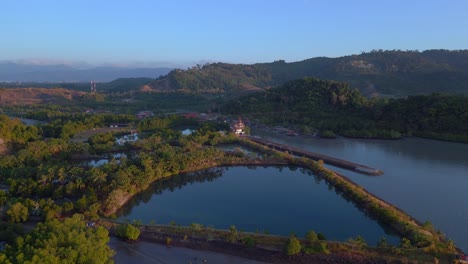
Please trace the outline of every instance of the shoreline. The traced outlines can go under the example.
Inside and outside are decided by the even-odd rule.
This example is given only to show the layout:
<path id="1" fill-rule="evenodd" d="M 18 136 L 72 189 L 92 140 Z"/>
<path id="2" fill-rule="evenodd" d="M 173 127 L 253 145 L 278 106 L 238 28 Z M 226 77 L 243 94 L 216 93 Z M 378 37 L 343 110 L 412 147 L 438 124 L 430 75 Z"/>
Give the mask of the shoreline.
<path id="1" fill-rule="evenodd" d="M 236 141 L 230 143 L 238 143 L 270 156 L 270 160 L 235 160 L 218 162 L 204 163 L 199 166 L 176 173 L 178 174 L 202 170 L 215 167 L 238 166 L 267 166 L 278 165 L 283 166 L 292 165 L 308 169 L 330 184 L 344 195 L 364 212 L 368 214 L 377 221 L 388 226 L 402 237 L 406 237 L 410 239 L 412 244 L 416 246 L 414 250 L 422 250 L 421 254 L 426 254 L 434 256 L 437 251 L 433 251 L 437 247 L 445 248 L 447 240 L 438 234 L 425 228 L 421 223 L 400 209 L 369 192 L 343 175 L 320 165 L 320 163 L 308 158 L 295 158 L 288 154 L 274 150 L 268 147 L 243 138 L 237 138 Z M 143 189 L 136 193 L 125 196 L 115 208 L 111 211 L 107 211 L 105 215 L 108 216 L 117 212 L 122 208 L 136 195 L 149 188 L 151 184 L 159 180 L 169 178 L 177 174 L 171 174 L 154 181 Z M 158 239 L 150 238 L 159 243 L 164 243 L 162 236 L 168 237 L 174 235 L 174 233 L 162 233 Z M 247 247 L 242 246 L 235 255 L 242 256 Z M 450 255 L 445 249 L 436 254 L 443 253 L 446 258 Z M 188 243 L 182 242 L 179 244 L 175 243 L 174 246 L 183 246 Z M 217 243 L 216 246 L 204 246 L 216 251 Z M 279 251 L 280 255 L 284 256 L 283 252 Z M 288 263 L 283 260 L 281 263 Z M 328 241 L 327 243 L 337 243 Z M 360 263 L 368 263 L 366 262 L 357 262 Z"/>
<path id="2" fill-rule="evenodd" d="M 318 135 L 312 135 L 299 133 L 295 132 L 293 136 L 286 133 L 284 133 L 280 130 L 276 130 L 275 127 L 272 127 L 264 125 L 253 125 L 253 128 L 275 134 L 285 136 L 304 138 L 320 139 L 324 139 L 331 140 L 341 138 L 353 139 L 374 140 L 384 140 L 393 141 L 402 140 L 408 138 L 419 138 L 432 140 L 446 142 L 460 143 L 464 144 L 468 144 L 468 140 L 455 140 L 447 139 L 445 134 L 437 134 L 434 136 L 425 136 L 424 133 L 432 133 L 430 132 L 416 132 L 412 135 L 408 135 L 402 134 L 401 137 L 396 138 L 386 137 L 369 137 L 349 136 L 341 134 L 335 134 L 338 136 L 332 138 L 326 137 L 322 137 Z"/>
<path id="3" fill-rule="evenodd" d="M 229 231 L 217 229 L 208 229 L 204 228 L 198 231 L 194 231 L 191 227 L 187 227 L 163 225 L 153 225 L 155 226 L 142 225 L 140 228 L 141 232 L 138 240 L 133 242 L 127 242 L 120 240 L 124 243 L 133 243 L 146 242 L 160 245 L 164 245 L 168 248 L 186 248 L 199 251 L 206 251 L 233 256 L 266 263 L 308 263 L 312 264 L 329 263 L 360 263 L 364 264 L 379 263 L 399 263 L 400 258 L 387 254 L 382 255 L 375 248 L 361 249 L 355 249 L 353 245 L 349 243 L 343 242 L 325 241 L 329 247 L 334 249 L 331 253 L 318 253 L 308 254 L 302 253 L 292 256 L 288 256 L 283 252 L 283 248 L 289 237 L 242 232 L 238 235 L 243 238 L 240 238 L 235 242 L 229 242 L 224 238 L 229 235 Z M 264 244 L 256 244 L 250 247 L 241 241 L 246 237 L 250 237 L 256 240 L 269 239 L 276 241 L 274 245 Z M 121 239 L 115 236 L 114 228 L 117 223 L 108 220 L 102 224 L 109 230 L 109 234 L 116 239 Z M 307 240 L 298 238 L 304 246 L 307 245 Z M 215 237 L 210 237 L 213 231 L 219 234 Z M 167 242 L 169 237 L 170 243 Z"/>

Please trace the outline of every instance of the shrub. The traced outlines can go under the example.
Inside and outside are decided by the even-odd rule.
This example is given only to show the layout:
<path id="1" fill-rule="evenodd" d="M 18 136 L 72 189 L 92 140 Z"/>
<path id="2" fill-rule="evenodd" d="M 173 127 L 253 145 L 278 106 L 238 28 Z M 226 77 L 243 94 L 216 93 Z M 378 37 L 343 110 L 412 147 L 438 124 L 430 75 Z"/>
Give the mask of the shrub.
<path id="1" fill-rule="evenodd" d="M 172 240 L 170 237 L 166 237 L 165 240 L 166 246 L 171 246 Z"/>
<path id="2" fill-rule="evenodd" d="M 318 241 L 318 237 L 316 233 L 312 230 L 308 232 L 307 232 L 305 236 L 306 239 L 311 243 L 316 242 L 314 241 Z"/>
<path id="3" fill-rule="evenodd" d="M 302 248 L 300 241 L 294 236 L 290 236 L 290 237 L 287 242 L 285 248 L 285 252 L 287 256 L 295 255 L 301 252 L 301 248 Z"/>
<path id="4" fill-rule="evenodd" d="M 243 241 L 244 244 L 249 247 L 254 247 L 256 244 L 256 242 L 254 238 L 250 236 L 248 236 L 244 238 Z"/>
<path id="5" fill-rule="evenodd" d="M 387 241 L 386 237 L 382 236 L 384 237 L 381 237 L 377 243 L 377 247 L 382 248 L 390 247 L 389 246 L 389 245 Z"/>
<path id="6" fill-rule="evenodd" d="M 191 223 L 190 227 L 195 231 L 201 231 L 203 227 L 203 225 L 198 223 Z"/>
<path id="7" fill-rule="evenodd" d="M 227 241 L 231 243 L 233 243 L 237 242 L 238 238 L 238 232 L 235 226 L 233 225 L 231 226 L 230 227 L 230 232 L 227 236 Z"/>
<path id="8" fill-rule="evenodd" d="M 354 238 L 349 239 L 349 242 L 354 246 L 360 249 L 365 248 L 363 247 L 367 247 L 367 244 L 363 237 L 359 236 L 357 236 L 357 237 L 353 239 Z"/>
<path id="9" fill-rule="evenodd" d="M 19 202 L 17 202 L 11 206 L 6 213 L 8 217 L 10 222 L 16 223 L 23 222 L 27 221 L 29 217 L 29 213 L 28 208 L 21 203 Z"/>
<path id="10" fill-rule="evenodd" d="M 137 240 L 140 234 L 140 229 L 130 224 L 125 224 L 123 225 L 119 225 L 116 229 L 116 234 L 117 236 L 127 240 L 133 241 Z"/>
<path id="11" fill-rule="evenodd" d="M 410 240 L 404 237 L 403 237 L 400 242 L 400 248 L 407 249 L 413 248 L 412 247 L 412 245 Z"/>
<path id="12" fill-rule="evenodd" d="M 319 241 L 320 240 L 327 240 L 324 234 L 323 234 L 319 232 L 317 235 Z"/>

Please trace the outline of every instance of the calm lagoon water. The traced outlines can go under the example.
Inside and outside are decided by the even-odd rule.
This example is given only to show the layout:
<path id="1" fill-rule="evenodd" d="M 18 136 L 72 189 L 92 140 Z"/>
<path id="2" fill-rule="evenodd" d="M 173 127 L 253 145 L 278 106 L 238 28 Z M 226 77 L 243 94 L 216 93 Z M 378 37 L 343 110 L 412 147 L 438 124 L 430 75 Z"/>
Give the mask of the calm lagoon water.
<path id="1" fill-rule="evenodd" d="M 384 174 L 378 177 L 368 176 L 337 168 L 332 168 L 342 173 L 371 192 L 402 209 L 409 214 L 422 222 L 429 221 L 438 229 L 445 233 L 448 238 L 454 240 L 457 246 L 468 253 L 468 144 L 447 142 L 418 138 L 407 138 L 400 140 L 374 140 L 339 138 L 331 140 L 311 138 L 291 137 L 260 131 L 254 131 L 254 134 L 277 142 L 367 165 L 383 170 Z"/>
<path id="2" fill-rule="evenodd" d="M 137 219 L 145 223 L 155 222 L 166 224 L 172 221 L 182 225 L 189 225 L 193 223 L 200 223 L 207 226 L 226 229 L 231 225 L 235 225 L 239 230 L 269 232 L 273 234 L 288 235 L 293 232 L 300 236 L 311 230 L 324 233 L 328 239 L 343 241 L 358 235 L 362 235 L 369 244 L 376 244 L 380 237 L 385 236 L 391 243 L 397 243 L 398 237 L 389 233 L 374 220 L 368 217 L 351 203 L 336 193 L 334 189 L 328 186 L 305 170 L 289 167 L 223 167 L 200 172 L 184 174 L 155 184 L 149 191 L 135 198 L 132 204 L 123 211 L 120 219 Z"/>

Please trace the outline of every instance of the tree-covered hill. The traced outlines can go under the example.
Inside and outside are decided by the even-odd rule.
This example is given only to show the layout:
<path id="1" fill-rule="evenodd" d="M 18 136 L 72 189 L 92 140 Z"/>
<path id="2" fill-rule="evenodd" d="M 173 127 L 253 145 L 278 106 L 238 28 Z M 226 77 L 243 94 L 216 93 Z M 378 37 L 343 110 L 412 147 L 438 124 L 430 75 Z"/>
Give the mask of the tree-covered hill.
<path id="1" fill-rule="evenodd" d="M 334 58 L 319 57 L 297 62 L 287 63 L 281 60 L 270 63 L 261 63 L 252 65 L 217 63 L 194 67 L 187 70 L 173 70 L 167 75 L 152 82 L 149 86 L 156 90 L 173 91 L 187 91 L 199 93 L 234 93 L 260 90 L 279 85 L 291 80 L 307 77 L 345 81 L 349 83 L 351 87 L 359 89 L 366 96 L 382 96 L 401 97 L 409 95 L 428 94 L 434 92 L 468 94 L 468 50 L 461 50 L 451 51 L 447 50 L 405 51 L 396 50 L 390 51 L 375 50 L 356 55 Z"/>
<path id="2" fill-rule="evenodd" d="M 326 132 L 332 131 L 346 136 L 370 138 L 397 138 L 404 134 L 468 142 L 468 97 L 461 95 L 446 95 L 438 94 L 411 96 L 404 99 L 368 99 L 355 89 L 350 89 L 346 82 L 326 81 L 310 78 L 305 78 L 285 83 L 279 87 L 241 97 L 230 101 L 221 108 L 222 113 L 233 115 L 245 115 L 258 122 L 273 125 L 282 125 L 290 127 L 295 127 L 307 133 L 315 131 Z"/>
<path id="3" fill-rule="evenodd" d="M 207 64 L 203 66 L 198 65 L 186 70 L 177 69 L 172 71 L 166 76 L 160 78 L 149 85 L 157 90 L 168 91 L 175 91 L 202 93 L 238 93 L 244 91 L 255 91 L 269 86 L 272 82 L 272 78 L 268 71 L 255 65 L 233 64 L 221 63 Z"/>

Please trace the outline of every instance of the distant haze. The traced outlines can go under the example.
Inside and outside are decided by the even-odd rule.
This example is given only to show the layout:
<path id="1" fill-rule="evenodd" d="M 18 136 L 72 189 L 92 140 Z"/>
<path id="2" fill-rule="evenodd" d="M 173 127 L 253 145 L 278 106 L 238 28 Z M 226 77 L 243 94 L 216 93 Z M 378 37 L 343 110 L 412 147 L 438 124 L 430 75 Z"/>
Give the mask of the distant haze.
<path id="1" fill-rule="evenodd" d="M 93 67 L 84 63 L 75 65 L 65 64 L 51 64 L 39 62 L 0 62 L 0 81 L 7 82 L 15 82 L 19 81 L 24 82 L 87 82 L 92 80 L 102 82 L 110 81 L 119 78 L 143 77 L 156 78 L 162 75 L 165 75 L 174 68 L 164 67 L 128 67 L 106 66 Z"/>

